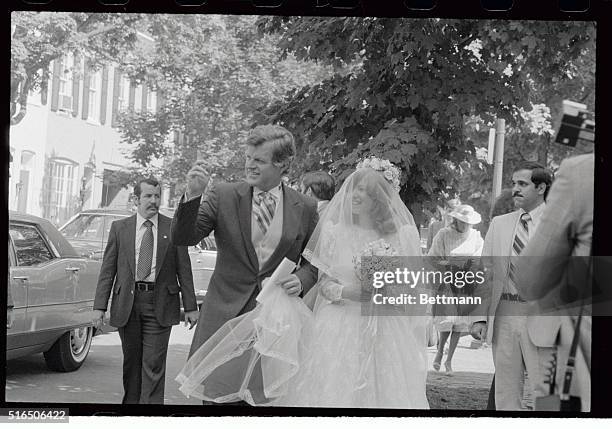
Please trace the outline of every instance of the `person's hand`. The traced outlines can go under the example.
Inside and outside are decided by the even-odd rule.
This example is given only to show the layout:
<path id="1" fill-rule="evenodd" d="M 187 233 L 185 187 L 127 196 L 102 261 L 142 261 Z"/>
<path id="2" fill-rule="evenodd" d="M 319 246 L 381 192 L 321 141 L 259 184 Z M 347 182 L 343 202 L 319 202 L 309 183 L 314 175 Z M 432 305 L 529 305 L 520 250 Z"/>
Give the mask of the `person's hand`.
<path id="1" fill-rule="evenodd" d="M 486 337 L 487 331 L 487 326 L 486 322 L 479 321 L 481 322 L 477 322 L 473 323 L 470 329 L 470 333 L 474 339 L 485 341 Z"/>
<path id="2" fill-rule="evenodd" d="M 14 317 L 13 308 L 7 308 L 7 321 L 6 325 L 7 329 L 8 329 L 12 328 L 14 321 Z"/>
<path id="3" fill-rule="evenodd" d="M 93 310 L 92 320 L 93 322 L 93 326 L 97 329 L 99 329 L 103 324 L 103 320 L 105 312 L 101 310 Z"/>
<path id="4" fill-rule="evenodd" d="M 197 324 L 199 316 L 199 314 L 198 310 L 195 310 L 191 311 L 185 312 L 185 325 L 186 327 L 188 323 L 189 324 L 189 328 L 190 330 Z"/>
<path id="5" fill-rule="evenodd" d="M 191 168 L 187 174 L 187 189 L 186 194 L 188 200 L 198 195 L 202 195 L 205 191 L 207 186 L 210 179 L 210 175 L 205 168 L 205 161 L 196 161 L 195 165 Z"/>
<path id="6" fill-rule="evenodd" d="M 280 279 L 278 283 L 280 287 L 284 289 L 288 296 L 298 296 L 302 291 L 302 285 L 300 279 L 294 274 L 292 274 L 281 280 Z"/>
<path id="7" fill-rule="evenodd" d="M 552 383 L 553 385 L 556 383 L 555 376 L 556 378 L 557 360 L 557 353 L 556 351 L 552 353 L 550 359 L 543 366 L 544 378 L 544 382 L 550 386 Z"/>

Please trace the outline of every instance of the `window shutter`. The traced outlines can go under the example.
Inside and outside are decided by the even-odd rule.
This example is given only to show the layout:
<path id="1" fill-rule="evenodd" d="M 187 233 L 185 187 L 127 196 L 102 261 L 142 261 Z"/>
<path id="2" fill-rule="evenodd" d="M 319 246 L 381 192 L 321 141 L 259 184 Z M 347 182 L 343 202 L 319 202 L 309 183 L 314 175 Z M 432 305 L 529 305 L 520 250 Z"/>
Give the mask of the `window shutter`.
<path id="1" fill-rule="evenodd" d="M 111 123 L 111 127 L 117 127 L 117 121 L 119 102 L 119 94 L 121 75 L 119 69 L 116 65 L 114 68 L 113 85 L 113 97 L 112 102 Z"/>
<path id="2" fill-rule="evenodd" d="M 135 105 L 135 86 L 134 82 L 130 80 L 129 95 L 129 99 L 128 108 L 129 110 L 133 110 Z"/>
<path id="3" fill-rule="evenodd" d="M 82 119 L 86 120 L 88 119 L 89 95 L 90 77 L 90 73 L 89 66 L 87 60 L 85 60 L 84 65 L 83 88 L 84 86 L 83 95 Z"/>
<path id="4" fill-rule="evenodd" d="M 102 75 L 101 99 L 100 114 L 100 122 L 103 126 L 106 121 L 107 98 L 108 86 L 108 66 L 104 64 Z"/>
<path id="5" fill-rule="evenodd" d="M 78 77 L 79 73 L 72 72 L 73 79 L 72 98 L 72 113 L 73 117 L 77 117 L 78 113 L 80 79 Z M 79 70 L 81 62 L 79 58 L 75 54 L 74 59 L 74 70 Z"/>
<path id="6" fill-rule="evenodd" d="M 156 113 L 159 113 L 164 104 L 165 100 L 165 96 L 164 91 L 158 88 L 156 93 L 157 97 L 156 104 Z"/>
<path id="7" fill-rule="evenodd" d="M 148 89 L 146 83 L 143 82 L 142 87 L 141 96 L 142 94 L 141 103 L 141 112 L 146 114 L 147 110 L 147 97 Z"/>
<path id="8" fill-rule="evenodd" d="M 59 101 L 60 74 L 61 70 L 61 58 L 57 58 L 53 61 L 52 84 L 51 111 L 58 111 Z"/>

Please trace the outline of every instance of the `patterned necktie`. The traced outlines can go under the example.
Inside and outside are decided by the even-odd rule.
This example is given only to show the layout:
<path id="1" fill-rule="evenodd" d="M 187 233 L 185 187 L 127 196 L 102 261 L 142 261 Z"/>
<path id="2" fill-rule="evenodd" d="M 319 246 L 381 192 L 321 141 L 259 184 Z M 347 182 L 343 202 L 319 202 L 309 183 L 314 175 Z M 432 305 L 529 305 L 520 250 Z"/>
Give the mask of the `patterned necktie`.
<path id="1" fill-rule="evenodd" d="M 152 230 L 153 224 L 150 220 L 147 220 L 142 224 L 147 228 L 142 238 L 139 255 L 137 269 L 137 281 L 141 281 L 147 277 L 151 273 L 154 239 Z"/>
<path id="2" fill-rule="evenodd" d="M 261 192 L 254 195 L 253 198 L 254 203 L 253 208 L 253 212 L 255 216 L 256 222 L 264 237 L 272 221 L 277 203 L 271 193 L 267 192 Z"/>
<path id="3" fill-rule="evenodd" d="M 509 281 L 510 293 L 516 294 L 517 292 L 516 285 L 515 268 L 518 261 L 518 257 L 521 253 L 528 242 L 529 238 L 528 229 L 528 222 L 532 217 L 527 213 L 523 213 L 520 218 L 519 224 L 518 224 L 512 247 L 512 253 L 509 266 Z"/>

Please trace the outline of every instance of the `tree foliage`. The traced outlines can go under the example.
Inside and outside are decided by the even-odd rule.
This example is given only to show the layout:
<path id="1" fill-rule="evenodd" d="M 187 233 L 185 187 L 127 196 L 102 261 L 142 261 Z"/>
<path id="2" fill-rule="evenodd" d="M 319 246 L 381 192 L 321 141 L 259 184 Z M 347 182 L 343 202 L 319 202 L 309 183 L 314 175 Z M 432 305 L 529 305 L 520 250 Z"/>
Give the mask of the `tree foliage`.
<path id="1" fill-rule="evenodd" d="M 128 112 L 121 125 L 123 140 L 133 145 L 132 159 L 144 168 L 154 159 L 169 155 L 170 160 L 164 167 L 166 177 L 179 184 L 198 154 L 206 161 L 211 171 L 227 180 L 242 177 L 242 145 L 246 134 L 256 120 L 253 115 L 257 111 L 282 98 L 287 91 L 319 81 L 331 74 L 330 70 L 313 62 L 299 61 L 290 55 L 282 59 L 276 43 L 280 36 L 260 34 L 255 25 L 256 17 L 246 16 L 186 15 L 155 15 L 148 18 L 147 31 L 155 40 L 154 45 L 134 51 L 124 62 L 124 67 L 133 79 L 146 81 L 149 86 L 163 94 L 163 100 L 156 114 Z M 167 137 L 170 132 L 179 132 L 181 137 L 169 144 Z"/>
<path id="2" fill-rule="evenodd" d="M 404 170 L 402 195 L 417 216 L 424 206 L 430 206 L 449 191 L 456 192 L 461 178 L 461 162 L 476 162 L 474 143 L 466 138 L 465 125 L 468 118 L 477 115 L 489 124 L 497 117 L 505 118 L 510 126 L 519 126 L 523 121 L 521 112 L 530 111 L 532 103 L 541 102 L 543 92 L 565 84 L 572 79 L 572 74 L 594 40 L 594 30 L 589 23 L 570 22 L 481 21 L 428 19 L 424 20 L 373 18 L 324 18 L 262 17 L 258 23 L 262 32 L 281 35 L 280 46 L 284 54 L 294 54 L 298 59 L 320 61 L 336 67 L 334 75 L 322 83 L 303 88 L 263 112 L 267 121 L 283 123 L 300 137 L 301 164 L 295 166 L 298 171 L 330 167 L 340 179 L 350 172 L 357 158 L 367 153 L 387 158 Z"/>
<path id="3" fill-rule="evenodd" d="M 12 126 L 20 122 L 27 113 L 27 99 L 31 91 L 41 91 L 45 96 L 50 78 L 50 65 L 52 61 L 68 53 L 73 53 L 78 56 L 88 56 L 91 60 L 90 64 L 95 68 L 108 61 L 114 61 L 125 56 L 134 46 L 137 40 L 136 35 L 135 24 L 143 18 L 137 14 L 78 13 L 56 12 L 13 12 L 11 16 L 12 35 L 11 42 L 10 121 Z"/>

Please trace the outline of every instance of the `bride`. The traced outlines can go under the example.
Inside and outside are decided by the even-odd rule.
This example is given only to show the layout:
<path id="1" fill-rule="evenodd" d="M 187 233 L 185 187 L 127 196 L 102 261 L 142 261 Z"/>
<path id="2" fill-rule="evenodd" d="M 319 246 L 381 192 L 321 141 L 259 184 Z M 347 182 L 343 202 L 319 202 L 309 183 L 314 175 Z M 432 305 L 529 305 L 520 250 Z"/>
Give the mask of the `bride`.
<path id="1" fill-rule="evenodd" d="M 426 318 L 424 305 L 379 305 L 374 301 L 368 269 L 361 267 L 373 259 L 366 256 L 413 257 L 401 259 L 403 266 L 417 268 L 421 253 L 419 236 L 412 216 L 399 197 L 399 170 L 387 161 L 371 158 L 360 163 L 328 205 L 303 254 L 319 271 L 319 281 L 303 300 L 288 296 L 278 287 L 268 282 L 258 297 L 259 305 L 252 311 L 228 322 L 191 357 L 177 378 L 184 394 L 219 403 L 244 400 L 253 405 L 361 408 L 429 408 L 425 392 L 427 371 Z M 400 288 L 396 285 L 386 292 L 391 296 L 406 292 L 416 294 L 417 289 Z M 312 313 L 303 301 L 314 302 Z"/>

